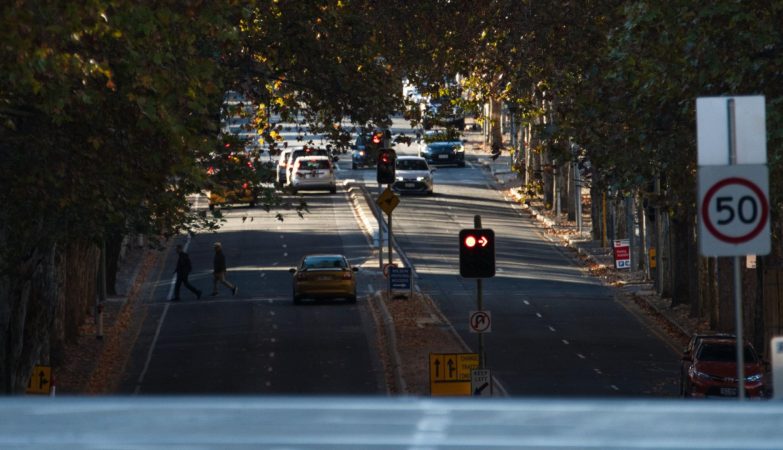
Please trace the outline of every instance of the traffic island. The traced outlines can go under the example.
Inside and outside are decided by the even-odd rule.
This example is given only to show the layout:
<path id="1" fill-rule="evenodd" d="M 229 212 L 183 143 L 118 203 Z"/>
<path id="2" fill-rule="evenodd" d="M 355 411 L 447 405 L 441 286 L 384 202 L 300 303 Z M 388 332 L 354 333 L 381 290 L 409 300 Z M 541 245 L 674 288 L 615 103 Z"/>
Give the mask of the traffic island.
<path id="1" fill-rule="evenodd" d="M 429 354 L 434 353 L 462 353 L 467 351 L 466 347 L 448 322 L 442 315 L 428 295 L 414 291 L 411 297 L 404 299 L 389 299 L 386 290 L 376 292 L 369 302 L 379 326 L 379 346 L 386 371 L 389 393 L 393 395 L 402 395 L 429 396 Z"/>

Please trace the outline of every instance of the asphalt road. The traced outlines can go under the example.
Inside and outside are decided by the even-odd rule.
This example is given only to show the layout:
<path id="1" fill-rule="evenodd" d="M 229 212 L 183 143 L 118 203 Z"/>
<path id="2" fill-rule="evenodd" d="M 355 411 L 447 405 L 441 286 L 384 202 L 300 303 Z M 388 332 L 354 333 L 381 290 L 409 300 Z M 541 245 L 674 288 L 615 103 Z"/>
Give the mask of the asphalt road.
<path id="1" fill-rule="evenodd" d="M 293 306 L 291 295 L 291 274 L 287 271 L 306 253 L 344 253 L 355 266 L 364 263 L 372 255 L 367 239 L 357 226 L 353 210 L 344 192 L 332 194 L 314 192 L 305 195 L 310 211 L 302 220 L 291 212 L 282 223 L 261 209 L 241 207 L 225 210 L 229 222 L 216 234 L 199 234 L 185 240 L 194 268 L 190 281 L 205 292 L 200 300 L 183 288 L 180 302 L 168 302 L 172 285 L 176 254 L 172 250 L 160 270 L 143 329 L 136 343 L 120 389 L 120 393 L 160 394 L 385 394 L 386 390 L 382 367 L 374 347 L 375 326 L 363 296 L 367 294 L 370 275 L 359 272 L 358 304 L 352 305 L 341 302 L 323 302 Z M 210 296 L 213 247 L 215 241 L 222 242 L 229 269 L 227 278 L 240 287 L 235 297 L 223 286 L 216 297 Z"/>
<path id="2" fill-rule="evenodd" d="M 477 282 L 459 277 L 458 233 L 461 228 L 474 228 L 474 215 L 481 215 L 483 228 L 493 228 L 496 238 L 496 276 L 483 281 L 483 304 L 492 316 L 492 331 L 486 334 L 484 347 L 487 364 L 510 396 L 582 396 L 586 397 L 639 396 L 673 396 L 678 394 L 679 355 L 633 307 L 617 301 L 610 289 L 585 273 L 564 250 L 547 240 L 539 228 L 496 189 L 487 171 L 476 164 L 475 156 L 467 168 L 439 167 L 435 174 L 435 197 L 404 196 L 394 213 L 395 236 L 415 267 L 420 289 L 431 295 L 462 338 L 474 351 L 478 351 L 478 335 L 469 331 L 469 313 L 477 309 Z"/>

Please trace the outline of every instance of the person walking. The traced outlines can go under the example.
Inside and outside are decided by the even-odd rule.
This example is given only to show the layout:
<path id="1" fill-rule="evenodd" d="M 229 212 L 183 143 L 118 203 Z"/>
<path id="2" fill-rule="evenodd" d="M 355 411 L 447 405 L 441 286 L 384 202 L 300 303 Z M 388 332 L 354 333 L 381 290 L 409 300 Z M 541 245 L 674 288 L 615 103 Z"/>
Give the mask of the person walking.
<path id="1" fill-rule="evenodd" d="M 176 277 L 174 292 L 174 296 L 170 301 L 180 301 L 180 288 L 184 283 L 184 286 L 196 295 L 197 299 L 200 299 L 202 292 L 189 283 L 188 278 L 189 274 L 192 270 L 192 265 L 188 254 L 184 250 L 182 245 L 177 245 L 176 250 L 178 254 L 178 261 L 175 269 Z"/>
<path id="2" fill-rule="evenodd" d="M 220 283 L 232 290 L 232 295 L 235 295 L 238 289 L 236 285 L 231 283 L 226 280 L 226 273 L 227 269 L 225 257 L 222 251 L 222 246 L 220 242 L 214 243 L 215 255 L 213 261 L 213 273 L 214 279 L 212 296 L 218 295 L 218 283 Z"/>

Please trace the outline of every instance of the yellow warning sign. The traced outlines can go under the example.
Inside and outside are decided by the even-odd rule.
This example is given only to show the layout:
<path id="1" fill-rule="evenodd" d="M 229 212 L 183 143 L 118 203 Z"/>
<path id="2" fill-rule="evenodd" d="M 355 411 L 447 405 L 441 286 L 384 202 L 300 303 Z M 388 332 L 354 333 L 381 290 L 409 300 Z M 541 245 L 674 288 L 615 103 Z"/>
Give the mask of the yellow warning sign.
<path id="1" fill-rule="evenodd" d="M 26 393 L 31 394 L 49 394 L 52 384 L 52 372 L 50 366 L 45 366 L 35 365 L 27 387 Z"/>
<path id="2" fill-rule="evenodd" d="M 392 212 L 400 202 L 399 197 L 396 195 L 387 187 L 380 195 L 376 201 L 379 206 L 387 215 L 391 215 Z"/>
<path id="3" fill-rule="evenodd" d="M 473 369 L 479 368 L 479 358 L 477 353 L 432 353 L 429 355 L 430 377 L 430 392 L 432 396 L 445 395 L 463 395 L 468 396 L 472 395 L 471 386 L 471 373 Z"/>

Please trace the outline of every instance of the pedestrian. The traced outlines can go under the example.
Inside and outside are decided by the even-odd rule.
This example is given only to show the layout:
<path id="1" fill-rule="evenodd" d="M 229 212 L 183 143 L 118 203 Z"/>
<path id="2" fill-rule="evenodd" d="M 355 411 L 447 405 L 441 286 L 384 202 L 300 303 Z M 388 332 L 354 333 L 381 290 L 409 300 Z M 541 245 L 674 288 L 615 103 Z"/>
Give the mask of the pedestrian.
<path id="1" fill-rule="evenodd" d="M 220 283 L 232 290 L 232 295 L 236 294 L 238 288 L 235 284 L 233 285 L 226 280 L 226 273 L 227 269 L 225 257 L 222 251 L 222 246 L 220 242 L 215 242 L 214 244 L 215 254 L 213 262 L 213 270 L 214 280 L 212 296 L 218 295 L 218 283 Z"/>
<path id="2" fill-rule="evenodd" d="M 170 301 L 180 301 L 180 286 L 184 284 L 184 286 L 196 295 L 197 299 L 200 299 L 202 292 L 189 283 L 188 276 L 192 269 L 192 265 L 188 254 L 184 250 L 182 245 L 177 245 L 176 250 L 178 254 L 178 261 L 175 269 L 176 277 L 174 292 L 174 296 Z"/>

